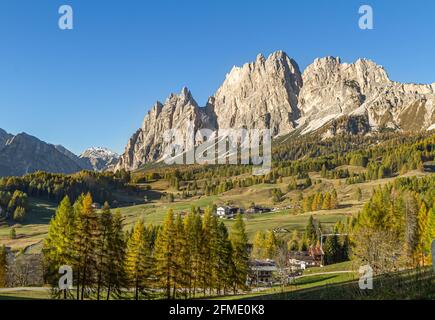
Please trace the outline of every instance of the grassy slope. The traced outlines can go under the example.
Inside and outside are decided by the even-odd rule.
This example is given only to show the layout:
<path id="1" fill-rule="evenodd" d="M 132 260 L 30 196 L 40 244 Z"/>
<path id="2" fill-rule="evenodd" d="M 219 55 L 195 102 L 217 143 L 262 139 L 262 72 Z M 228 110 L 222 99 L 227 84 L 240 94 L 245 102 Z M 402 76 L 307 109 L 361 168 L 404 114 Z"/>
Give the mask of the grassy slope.
<path id="1" fill-rule="evenodd" d="M 50 299 L 50 289 L 46 288 L 48 289 L 33 289 L 25 290 L 9 289 L 11 290 L 4 289 L 0 290 L 0 300 L 17 300 L 38 299 Z"/>
<path id="2" fill-rule="evenodd" d="M 30 198 L 29 203 L 29 210 L 26 218 L 24 222 L 20 224 L 15 224 L 14 226 L 16 230 L 17 238 L 15 239 L 10 239 L 9 233 L 10 235 L 11 226 L 6 226 L 0 227 L 0 243 L 10 247 L 14 250 L 28 247 L 28 246 L 37 244 L 46 237 L 48 229 L 48 224 L 56 209 L 56 204 L 42 200 L 33 198 Z"/>
<path id="3" fill-rule="evenodd" d="M 320 220 L 325 227 L 333 225 L 336 221 L 357 213 L 370 196 L 373 188 L 379 185 L 389 183 L 394 178 L 390 178 L 353 185 L 346 185 L 343 180 L 335 180 L 321 179 L 321 183 L 315 185 L 304 191 L 304 195 L 317 191 L 331 190 L 333 187 L 337 190 L 341 204 L 340 208 L 333 210 L 325 210 L 295 215 L 286 210 L 265 214 L 259 214 L 249 217 L 246 222 L 248 234 L 251 240 L 258 230 L 267 230 L 280 227 L 290 230 L 303 230 L 309 216 L 313 215 Z M 291 199 L 297 198 L 299 191 L 293 191 L 286 194 L 286 199 L 278 205 L 273 204 L 270 195 L 270 190 L 277 187 L 285 191 L 290 178 L 284 178 L 282 184 L 262 184 L 240 189 L 234 189 L 218 196 L 203 196 L 169 203 L 158 200 L 151 203 L 121 208 L 121 212 L 125 218 L 126 228 L 130 228 L 138 219 L 143 218 L 147 224 L 161 224 L 168 209 L 172 208 L 175 212 L 188 211 L 192 205 L 198 206 L 203 208 L 215 204 L 219 205 L 228 202 L 241 206 L 248 207 L 253 201 L 257 204 L 272 207 L 283 207 L 289 204 Z M 16 249 L 26 248 L 32 246 L 31 251 L 37 252 L 40 248 L 41 241 L 46 235 L 48 228 L 48 223 L 55 210 L 55 204 L 38 199 L 31 198 L 28 218 L 20 225 L 16 225 L 17 239 L 11 240 L 9 237 L 10 227 L 0 227 L 0 243 Z M 361 202 L 355 200 L 355 192 L 358 187 L 362 188 L 363 198 Z M 158 181 L 154 187 L 158 190 L 163 190 L 168 187 L 165 181 Z M 320 179 L 320 175 L 316 173 L 309 174 L 314 181 Z M 225 220 L 226 225 L 231 228 L 233 221 Z M 424 175 L 424 173 L 412 172 L 406 175 Z M 358 168 L 351 168 L 357 171 Z"/>

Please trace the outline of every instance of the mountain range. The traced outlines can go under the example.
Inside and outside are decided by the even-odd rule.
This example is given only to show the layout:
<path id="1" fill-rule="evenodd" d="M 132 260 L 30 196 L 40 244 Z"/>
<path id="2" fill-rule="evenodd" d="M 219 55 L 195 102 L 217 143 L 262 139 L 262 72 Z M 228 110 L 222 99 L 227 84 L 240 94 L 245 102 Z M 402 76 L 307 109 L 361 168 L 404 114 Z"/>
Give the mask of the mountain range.
<path id="1" fill-rule="evenodd" d="M 121 157 L 108 149 L 95 147 L 88 149 L 78 156 L 61 146 L 47 143 L 25 133 L 14 135 L 0 129 L 0 176 L 20 175 L 40 170 L 58 173 L 72 173 L 82 170 L 134 170 L 147 163 L 161 160 L 166 144 L 163 140 L 165 130 L 178 128 L 184 135 L 192 124 L 195 131 L 202 128 L 216 129 L 269 128 L 274 138 L 292 134 L 303 135 L 316 132 L 324 138 L 339 134 L 366 134 L 383 130 L 402 131 L 418 131 L 435 129 L 435 85 L 405 84 L 392 81 L 383 67 L 369 60 L 360 59 L 353 63 L 342 63 L 338 57 L 328 57 L 317 59 L 302 72 L 296 62 L 283 51 L 277 51 L 266 57 L 259 53 L 255 61 L 231 69 L 214 95 L 209 98 L 204 107 L 198 105 L 188 88 L 184 87 L 179 94 L 171 94 L 164 103 L 157 101 L 151 108 L 143 120 L 142 125 L 130 138 Z"/>
<path id="2" fill-rule="evenodd" d="M 328 57 L 317 59 L 302 72 L 296 62 L 283 51 L 277 51 L 265 58 L 262 54 L 258 55 L 255 61 L 233 68 L 227 75 L 222 85 L 203 107 L 199 106 L 188 89 L 184 87 L 180 94 L 171 94 L 164 103 L 156 102 L 145 117 L 141 127 L 131 137 L 115 168 L 119 169 L 134 170 L 146 163 L 160 160 L 166 147 L 162 137 L 166 129 L 177 129 L 184 134 L 192 123 L 195 131 L 202 128 L 218 129 L 223 128 L 247 128 L 270 129 L 274 138 L 294 132 L 301 135 L 320 131 L 323 137 L 339 134 L 364 134 L 384 130 L 407 131 L 417 131 L 435 129 L 435 85 L 405 84 L 392 81 L 383 67 L 369 60 L 360 59 L 353 63 L 342 63 L 340 58 Z"/>
<path id="3" fill-rule="evenodd" d="M 79 156 L 76 155 L 62 146 L 49 144 L 33 136 L 23 133 L 15 135 L 10 134 L 0 128 L 0 176 L 19 176 L 41 170 L 46 172 L 70 174 L 83 170 L 91 170 L 102 171 L 115 164 L 118 160 L 118 154 L 103 148 L 92 148 L 88 149 Z"/>

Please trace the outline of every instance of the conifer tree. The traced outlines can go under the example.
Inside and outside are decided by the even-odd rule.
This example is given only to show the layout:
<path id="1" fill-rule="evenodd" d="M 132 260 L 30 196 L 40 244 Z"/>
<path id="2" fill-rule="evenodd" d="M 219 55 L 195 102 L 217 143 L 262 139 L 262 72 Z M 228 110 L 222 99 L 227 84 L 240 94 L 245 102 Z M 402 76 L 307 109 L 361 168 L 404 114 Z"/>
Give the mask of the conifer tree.
<path id="1" fill-rule="evenodd" d="M 234 225 L 231 234 L 231 241 L 233 249 L 233 259 L 235 275 L 235 279 L 233 286 L 234 292 L 245 289 L 249 266 L 248 241 L 245 229 L 245 225 L 241 214 L 238 214 Z"/>
<path id="2" fill-rule="evenodd" d="M 328 191 L 325 195 L 325 196 L 323 200 L 322 207 L 321 209 L 326 210 L 330 210 L 332 208 L 331 199 L 331 195 Z"/>
<path id="3" fill-rule="evenodd" d="M 108 256 L 106 280 L 107 292 L 106 300 L 109 300 L 112 294 L 119 298 L 122 294 L 122 290 L 127 286 L 127 277 L 125 272 L 126 236 L 123 231 L 123 217 L 118 209 L 113 216 L 111 227 L 109 234 L 108 249 Z"/>
<path id="4" fill-rule="evenodd" d="M 60 266 L 65 265 L 73 265 L 73 251 L 75 232 L 75 213 L 68 196 L 65 196 L 59 205 L 55 215 L 51 220 L 49 226 L 48 234 L 45 240 L 43 250 L 46 267 L 46 278 L 51 282 L 57 284 L 58 272 Z M 64 291 L 64 298 L 67 298 L 67 291 Z"/>
<path id="5" fill-rule="evenodd" d="M 333 189 L 332 193 L 331 194 L 331 209 L 335 209 L 338 208 L 338 197 L 336 189 Z"/>
<path id="6" fill-rule="evenodd" d="M 272 259 L 276 256 L 278 247 L 278 243 L 274 232 L 271 230 L 269 231 L 268 231 L 265 243 L 266 257 L 266 258 L 271 259 Z"/>
<path id="7" fill-rule="evenodd" d="M 293 252 L 299 250 L 299 237 L 297 229 L 292 232 L 292 235 L 290 240 L 288 243 L 288 251 Z"/>
<path id="8" fill-rule="evenodd" d="M 139 220 L 134 226 L 132 234 L 128 241 L 126 255 L 125 268 L 129 284 L 134 287 L 135 296 L 135 300 L 139 300 L 139 294 L 144 291 L 148 284 L 148 280 L 152 273 L 152 269 L 151 250 L 148 237 L 147 239 L 146 229 L 143 220 Z"/>
<path id="9" fill-rule="evenodd" d="M 184 229 L 186 244 L 185 257 L 183 262 L 182 267 L 186 273 L 186 282 L 187 294 L 186 292 L 188 298 L 192 297 L 193 292 L 193 286 L 195 275 L 193 266 L 194 262 L 194 258 L 193 256 L 196 250 L 197 244 L 195 243 L 194 224 L 194 212 L 190 211 L 184 219 L 183 224 L 184 222 Z"/>
<path id="10" fill-rule="evenodd" d="M 306 239 L 308 240 L 309 244 L 312 244 L 316 242 L 317 240 L 317 234 L 313 216 L 310 216 L 306 226 L 305 231 Z"/>
<path id="11" fill-rule="evenodd" d="M 256 232 L 254 239 L 253 246 L 252 256 L 259 259 L 263 259 L 265 256 L 265 250 L 266 234 L 262 231 L 261 230 Z"/>
<path id="12" fill-rule="evenodd" d="M 217 270 L 219 271 L 219 275 L 217 285 L 217 293 L 220 294 L 222 289 L 224 294 L 226 294 L 227 290 L 233 282 L 233 273 L 234 267 L 232 257 L 232 253 L 233 253 L 231 241 L 230 242 L 228 231 L 224 223 L 220 222 L 218 226 L 218 240 L 217 247 L 218 251 L 217 254 L 218 258 L 217 265 Z"/>
<path id="13" fill-rule="evenodd" d="M 220 282 L 220 277 L 222 276 L 219 262 L 221 261 L 219 255 L 221 251 L 219 247 L 220 243 L 221 243 L 219 238 L 220 234 L 219 227 L 218 217 L 211 212 L 213 212 L 211 207 L 207 208 L 209 209 L 211 215 L 210 234 L 210 240 L 209 244 L 211 253 L 211 282 L 210 293 L 214 292 L 211 290 L 217 290 Z"/>
<path id="14" fill-rule="evenodd" d="M 356 191 L 356 199 L 357 201 L 361 201 L 362 199 L 362 193 L 361 188 L 358 187 Z"/>
<path id="15" fill-rule="evenodd" d="M 173 298 L 175 294 L 172 290 L 177 266 L 175 256 L 174 258 L 175 246 L 175 236 L 176 232 L 174 220 L 174 214 L 172 209 L 169 209 L 164 221 L 162 228 L 159 232 L 157 238 L 155 248 L 156 267 L 156 271 L 160 287 L 164 290 L 165 296 L 169 299 Z"/>
<path id="16" fill-rule="evenodd" d="M 5 245 L 1 245 L 0 248 L 0 288 L 6 287 L 6 282 L 7 268 L 7 264 L 6 249 Z"/>
<path id="17" fill-rule="evenodd" d="M 424 266 L 425 258 L 426 254 L 429 254 L 429 252 L 425 252 L 425 249 L 428 247 L 426 242 L 427 236 L 429 229 L 429 213 L 426 206 L 424 202 L 423 202 L 420 207 L 417 218 L 416 233 L 416 244 L 415 251 L 416 259 L 418 264 L 423 264 Z"/>
<path id="18" fill-rule="evenodd" d="M 207 208 L 203 216 L 201 248 L 202 262 L 201 279 L 200 279 L 203 292 L 204 296 L 207 288 L 211 288 L 212 272 L 212 263 L 213 265 L 212 256 L 212 249 L 211 242 L 215 240 L 213 239 L 212 222 L 212 216 L 211 211 Z"/>
<path id="19" fill-rule="evenodd" d="M 79 197 L 74 206 L 76 219 L 76 229 L 74 243 L 74 253 L 75 259 L 73 268 L 77 273 L 77 298 L 82 300 L 91 293 L 94 288 L 97 262 L 95 252 L 99 235 L 98 224 L 98 216 L 96 215 L 92 206 L 93 201 L 90 192 L 85 196 Z"/>
<path id="20" fill-rule="evenodd" d="M 189 253 L 187 248 L 188 246 L 186 234 L 184 228 L 183 220 L 181 215 L 177 215 L 175 223 L 175 250 L 173 253 L 176 267 L 174 271 L 173 287 L 174 299 L 182 295 L 185 297 L 187 296 L 186 287 L 189 284 L 187 274 L 188 266 L 186 266 L 186 260 Z"/>

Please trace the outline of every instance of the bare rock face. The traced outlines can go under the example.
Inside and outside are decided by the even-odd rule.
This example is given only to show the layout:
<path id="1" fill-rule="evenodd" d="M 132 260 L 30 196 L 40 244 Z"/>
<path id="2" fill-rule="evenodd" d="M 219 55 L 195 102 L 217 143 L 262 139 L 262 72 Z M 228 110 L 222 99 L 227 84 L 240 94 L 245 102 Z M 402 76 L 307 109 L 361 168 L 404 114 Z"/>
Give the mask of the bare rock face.
<path id="1" fill-rule="evenodd" d="M 187 88 L 183 88 L 180 94 L 171 94 L 164 104 L 157 102 L 148 113 L 143 122 L 142 126 L 130 139 L 127 145 L 125 152 L 120 158 L 114 170 L 125 169 L 136 169 L 145 163 L 160 160 L 167 145 L 164 141 L 164 131 L 171 129 L 178 129 L 184 136 L 192 122 L 195 131 L 202 128 L 214 128 L 215 122 L 210 107 L 206 108 L 200 108 Z"/>
<path id="2" fill-rule="evenodd" d="M 276 136 L 291 132 L 296 127 L 296 121 L 299 117 L 299 111 L 297 105 L 298 95 L 302 85 L 302 80 L 298 65 L 283 52 L 279 51 L 270 55 L 266 60 L 262 54 L 258 55 L 255 62 L 248 63 L 240 67 L 234 67 L 227 76 L 223 84 L 209 102 L 214 108 L 219 128 L 257 128 L 262 129 L 267 128 L 272 130 L 272 135 Z"/>
<path id="3" fill-rule="evenodd" d="M 0 151 L 0 176 L 18 176 L 40 170 L 55 173 L 63 173 L 67 174 L 80 171 L 81 167 L 64 154 L 58 151 L 55 146 L 44 142 L 34 137 L 24 133 L 20 133 L 8 139 L 3 147 Z"/>
<path id="4" fill-rule="evenodd" d="M 9 139 L 13 137 L 12 135 L 7 133 L 7 132 L 0 128 L 0 150 L 1 150 L 5 147 L 6 143 Z"/>
<path id="5" fill-rule="evenodd" d="M 93 171 L 103 171 L 117 164 L 119 157 L 119 155 L 112 151 L 106 148 L 102 147 L 92 147 L 85 150 L 79 157 L 80 161 L 84 164 L 82 166 L 90 167 Z"/>
<path id="6" fill-rule="evenodd" d="M 185 87 L 179 95 L 172 94 L 164 104 L 156 103 L 145 118 L 142 126 L 130 139 L 125 151 L 114 169 L 135 170 L 145 163 L 160 160 L 166 147 L 163 141 L 163 135 L 166 129 L 179 129 L 185 134 L 189 122 L 193 122 L 195 131 L 201 128 L 220 129 L 256 128 L 260 129 L 267 128 L 271 129 L 273 137 L 283 135 L 299 128 L 302 135 L 320 130 L 324 137 L 339 134 L 363 134 L 373 130 L 387 129 L 409 131 L 435 129 L 435 85 L 402 84 L 390 80 L 385 70 L 380 66 L 369 60 L 361 59 L 352 64 L 342 63 L 339 58 L 329 57 L 317 59 L 301 74 L 298 65 L 282 51 L 277 51 L 266 58 L 260 54 L 255 61 L 232 69 L 227 75 L 223 83 L 204 108 L 199 107 Z"/>
<path id="7" fill-rule="evenodd" d="M 153 106 L 143 122 L 142 128 L 135 132 L 128 142 L 125 152 L 120 158 L 115 170 L 123 168 L 129 170 L 136 169 L 145 163 L 159 160 L 167 146 L 163 143 L 163 132 L 168 129 L 179 129 L 185 134 L 189 121 L 193 121 L 195 131 L 202 128 L 216 129 L 259 128 L 270 128 L 274 136 L 291 132 L 295 128 L 299 113 L 297 106 L 298 94 L 302 84 L 302 80 L 298 65 L 283 52 L 279 51 L 272 54 L 266 59 L 263 55 L 259 55 L 255 62 L 246 64 L 242 67 L 234 67 L 214 96 L 210 97 L 206 107 L 200 108 L 185 87 L 179 95 L 171 95 L 163 105 L 159 102 Z"/>
<path id="8" fill-rule="evenodd" d="M 434 111 L 434 85 L 401 84 L 390 80 L 385 70 L 380 66 L 369 60 L 359 60 L 352 64 L 341 63 L 339 58 L 328 57 L 316 60 L 303 73 L 304 84 L 299 96 L 299 106 L 302 115 L 301 124 L 306 124 L 304 134 L 315 130 L 331 120 L 344 116 L 366 116 L 372 130 L 387 128 L 397 130 L 419 130 L 427 128 L 433 123 Z"/>

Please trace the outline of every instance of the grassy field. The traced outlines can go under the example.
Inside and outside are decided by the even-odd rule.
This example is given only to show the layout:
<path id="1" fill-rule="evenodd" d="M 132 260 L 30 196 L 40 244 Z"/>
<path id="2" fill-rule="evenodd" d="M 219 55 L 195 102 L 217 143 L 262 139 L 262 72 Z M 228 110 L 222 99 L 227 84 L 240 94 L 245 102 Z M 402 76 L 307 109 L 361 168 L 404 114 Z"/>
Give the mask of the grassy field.
<path id="1" fill-rule="evenodd" d="M 299 291 L 316 287 L 322 287 L 334 284 L 341 283 L 346 283 L 351 282 L 356 280 L 355 274 L 349 274 L 345 273 L 342 274 L 315 275 L 298 279 L 291 285 L 283 287 L 278 286 L 258 292 L 250 293 L 242 295 L 232 295 L 221 297 L 215 298 L 219 300 L 223 300 L 258 299 L 266 299 L 273 296 L 277 295 L 288 294 Z"/>
<path id="2" fill-rule="evenodd" d="M 31 300 L 38 299 L 50 299 L 50 289 L 48 288 L 45 289 L 41 288 L 34 289 L 28 288 L 30 289 L 9 289 L 11 290 L 4 289 L 0 289 L 0 300 L 24 300 L 33 299 Z"/>
<path id="3" fill-rule="evenodd" d="M 357 266 L 352 263 L 354 262 L 350 261 L 345 261 L 347 262 L 343 262 L 325 266 L 323 267 L 317 267 L 307 268 L 307 269 L 303 271 L 305 272 L 302 274 L 307 275 L 319 273 L 331 272 L 350 271 L 355 271 L 357 270 Z"/>
<path id="4" fill-rule="evenodd" d="M 272 300 L 319 300 L 323 299 L 332 300 L 354 299 L 358 300 L 369 299 L 373 300 L 398 299 L 435 299 L 435 275 L 430 268 L 416 270 L 409 270 L 396 273 L 378 276 L 373 278 L 373 289 L 369 290 L 363 290 L 359 289 L 357 274 L 316 275 L 299 279 L 297 284 L 286 288 L 280 292 L 265 292 L 255 296 L 237 297 L 241 299 Z"/>
<path id="5" fill-rule="evenodd" d="M 48 231 L 48 224 L 56 209 L 56 204 L 39 199 L 29 198 L 29 209 L 25 220 L 23 223 L 0 227 L 0 243 L 10 247 L 14 250 L 22 249 L 31 246 L 37 246 L 45 237 Z M 11 226 L 15 228 L 17 237 L 14 239 L 10 239 L 10 234 Z"/>
<path id="6" fill-rule="evenodd" d="M 358 213 L 371 195 L 373 188 L 391 182 L 395 178 L 390 178 L 352 185 L 346 185 L 344 179 L 322 179 L 319 173 L 310 173 L 312 180 L 318 182 L 303 192 L 304 195 L 319 191 L 326 191 L 335 188 L 339 197 L 340 205 L 338 209 L 304 213 L 295 215 L 288 210 L 281 209 L 276 212 L 246 216 L 246 229 L 251 240 L 258 230 L 269 230 L 279 227 L 290 231 L 295 230 L 303 230 L 310 215 L 316 216 L 324 227 L 333 226 L 337 221 Z M 169 203 L 163 200 L 152 199 L 151 203 L 119 208 L 125 219 L 126 228 L 130 228 L 139 219 L 144 219 L 146 224 L 156 225 L 161 224 L 168 209 L 172 208 L 176 213 L 189 211 L 192 205 L 203 208 L 214 204 L 221 205 L 229 203 L 236 206 L 247 207 L 253 202 L 258 205 L 266 206 L 272 208 L 277 207 L 282 208 L 290 204 L 292 199 L 298 198 L 300 191 L 287 192 L 286 188 L 291 178 L 284 178 L 282 183 L 272 184 L 260 184 L 244 188 L 237 188 L 216 196 L 199 196 L 182 200 L 177 198 L 175 202 Z M 10 247 L 14 250 L 28 248 L 28 252 L 36 252 L 40 250 L 48 229 L 48 224 L 55 211 L 56 204 L 38 199 L 31 198 L 29 211 L 26 220 L 21 224 L 15 224 L 17 239 L 10 239 L 10 232 L 11 226 L 0 226 L 0 243 Z M 286 194 L 283 203 L 273 204 L 270 191 L 275 188 L 280 188 Z M 155 191 L 171 191 L 166 181 L 160 180 L 151 185 Z M 362 199 L 358 202 L 355 197 L 357 187 L 362 189 Z M 417 171 L 406 173 L 406 176 L 419 176 L 427 174 Z M 353 171 L 360 171 L 364 169 L 359 167 L 348 167 Z M 224 220 L 228 227 L 232 227 L 234 221 Z"/>
<path id="7" fill-rule="evenodd" d="M 334 300 L 351 299 L 435 299 L 435 275 L 430 267 L 417 270 L 410 270 L 374 277 L 373 290 L 360 290 L 358 286 L 358 273 L 338 273 L 347 270 L 351 267 L 351 262 L 347 262 L 320 268 L 312 268 L 309 272 L 305 272 L 303 277 L 298 278 L 290 285 L 284 287 L 278 286 L 256 292 L 238 295 L 231 295 L 209 298 L 213 300 L 309 300 L 330 299 Z M 10 289 L 0 289 L 0 300 L 46 299 L 50 299 L 50 290 L 47 288 L 28 288 L 16 289 L 12 288 Z M 317 274 L 318 271 L 329 272 L 328 274 Z"/>

